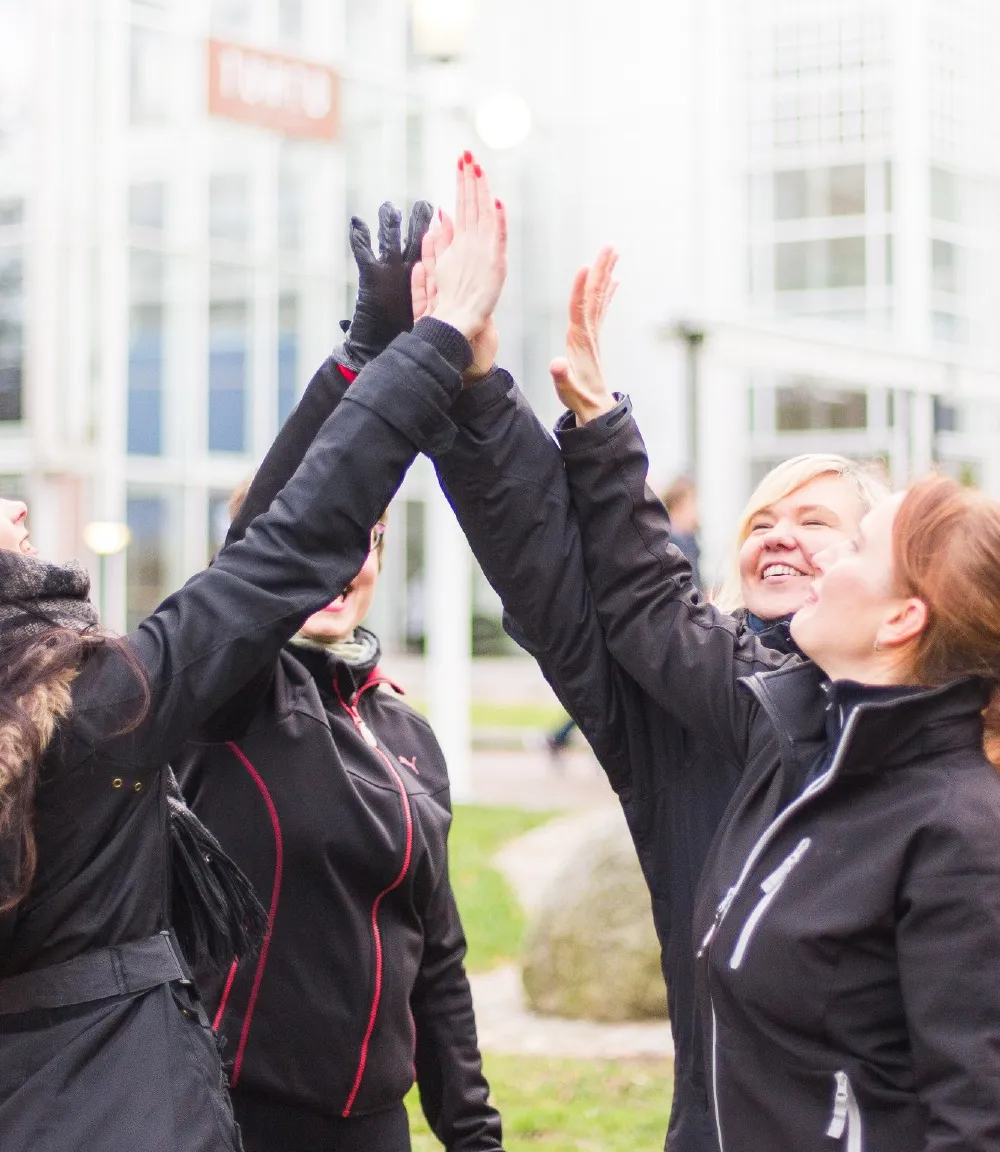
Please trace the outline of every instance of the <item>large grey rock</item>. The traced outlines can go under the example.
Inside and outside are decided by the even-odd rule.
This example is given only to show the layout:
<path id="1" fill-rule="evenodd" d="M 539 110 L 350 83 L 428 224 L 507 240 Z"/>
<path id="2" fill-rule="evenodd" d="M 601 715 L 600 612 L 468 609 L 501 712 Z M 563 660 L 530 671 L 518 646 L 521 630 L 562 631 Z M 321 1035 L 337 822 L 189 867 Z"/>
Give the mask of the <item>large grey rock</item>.
<path id="1" fill-rule="evenodd" d="M 666 993 L 660 968 L 659 948 L 651 918 L 650 899 L 624 819 L 619 809 L 591 829 L 585 841 L 579 843 L 540 900 L 529 925 L 522 968 L 523 983 L 528 1004 L 537 1012 L 577 1019 L 619 1021 L 666 1018 Z"/>

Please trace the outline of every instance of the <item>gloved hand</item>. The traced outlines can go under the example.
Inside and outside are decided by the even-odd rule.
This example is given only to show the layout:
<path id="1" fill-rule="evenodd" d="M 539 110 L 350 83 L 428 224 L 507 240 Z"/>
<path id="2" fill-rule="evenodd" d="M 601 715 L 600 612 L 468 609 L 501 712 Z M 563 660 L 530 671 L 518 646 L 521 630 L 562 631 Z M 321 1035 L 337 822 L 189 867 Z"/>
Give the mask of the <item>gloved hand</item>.
<path id="1" fill-rule="evenodd" d="M 375 258 L 367 225 L 358 217 L 351 217 L 350 242 L 359 271 L 359 289 L 353 321 L 341 324 L 346 333 L 344 344 L 334 352 L 335 360 L 355 373 L 386 348 L 397 335 L 412 328 L 411 277 L 413 266 L 420 260 L 422 243 L 434 211 L 428 202 L 422 200 L 415 203 L 410 216 L 405 244 L 400 245 L 401 213 L 388 201 L 379 208 L 379 257 Z"/>

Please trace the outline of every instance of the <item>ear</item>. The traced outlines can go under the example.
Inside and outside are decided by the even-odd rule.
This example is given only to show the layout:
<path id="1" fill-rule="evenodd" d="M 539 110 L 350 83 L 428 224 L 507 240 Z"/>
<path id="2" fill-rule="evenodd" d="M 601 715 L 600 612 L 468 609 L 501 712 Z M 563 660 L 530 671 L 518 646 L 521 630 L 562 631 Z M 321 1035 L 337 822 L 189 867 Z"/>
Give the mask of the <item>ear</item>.
<path id="1" fill-rule="evenodd" d="M 883 622 L 876 634 L 876 644 L 879 649 L 899 648 L 917 639 L 926 630 L 929 615 L 926 603 L 918 597 L 909 597 L 904 599 L 897 600 L 890 614 Z"/>

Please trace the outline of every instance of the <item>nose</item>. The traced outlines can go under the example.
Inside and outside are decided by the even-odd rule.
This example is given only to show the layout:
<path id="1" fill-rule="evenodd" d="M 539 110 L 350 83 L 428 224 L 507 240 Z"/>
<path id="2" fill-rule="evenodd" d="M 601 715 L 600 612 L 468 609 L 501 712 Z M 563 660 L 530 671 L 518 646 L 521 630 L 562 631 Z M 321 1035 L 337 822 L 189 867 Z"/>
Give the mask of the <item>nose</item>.
<path id="1" fill-rule="evenodd" d="M 25 520 L 27 513 L 27 507 L 25 503 L 21 501 L 9 500 L 3 500 L 1 503 L 4 516 L 13 524 L 18 524 Z"/>
<path id="2" fill-rule="evenodd" d="M 763 534 L 762 547 L 766 549 L 793 549 L 796 545 L 796 541 L 791 524 L 787 521 L 778 521 Z"/>

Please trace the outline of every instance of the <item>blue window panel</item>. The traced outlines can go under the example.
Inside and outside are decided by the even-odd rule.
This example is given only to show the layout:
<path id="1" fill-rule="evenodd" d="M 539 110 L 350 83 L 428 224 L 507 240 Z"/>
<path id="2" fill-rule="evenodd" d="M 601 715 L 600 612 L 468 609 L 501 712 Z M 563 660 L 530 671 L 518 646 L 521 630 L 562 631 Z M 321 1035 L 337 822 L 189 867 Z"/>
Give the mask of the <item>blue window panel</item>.
<path id="1" fill-rule="evenodd" d="M 210 451 L 244 451 L 246 442 L 246 410 L 245 379 L 246 353 L 242 343 L 235 347 L 232 341 L 213 337 L 209 359 L 209 389 L 208 446 Z"/>
<path id="2" fill-rule="evenodd" d="M 295 333 L 286 333 L 279 336 L 278 360 L 278 416 L 279 426 L 283 424 L 295 406 L 296 398 L 296 381 L 298 361 L 298 339 Z"/>
<path id="3" fill-rule="evenodd" d="M 129 454 L 156 455 L 162 454 L 162 343 L 159 331 L 141 333 L 133 337 L 129 348 L 128 383 L 127 448 Z"/>

